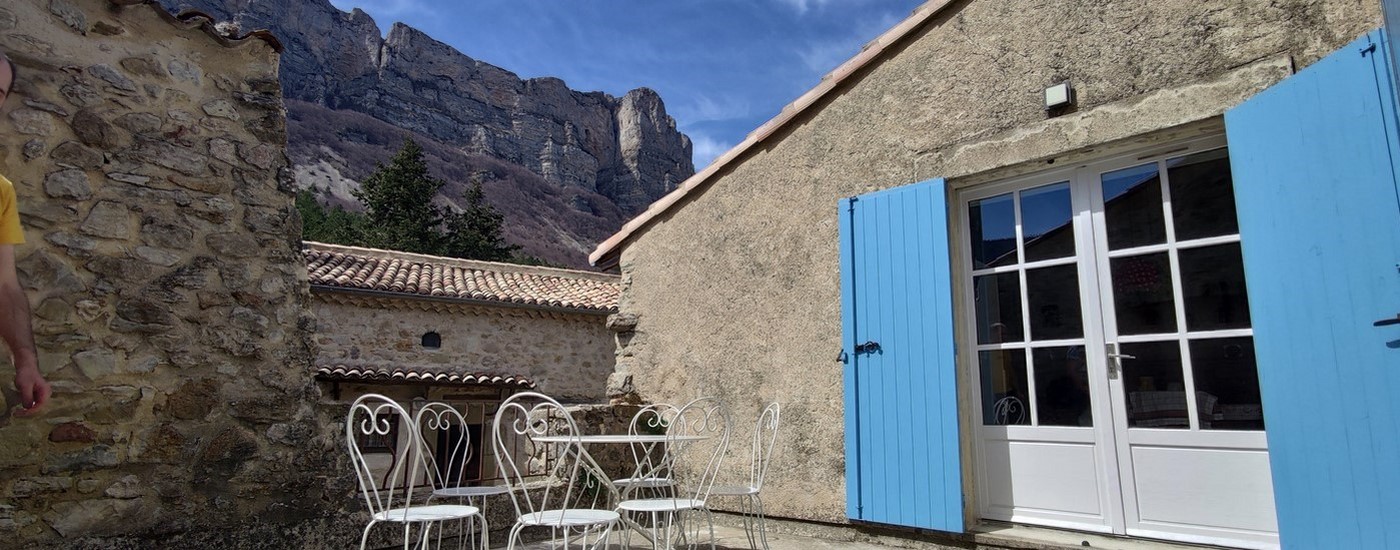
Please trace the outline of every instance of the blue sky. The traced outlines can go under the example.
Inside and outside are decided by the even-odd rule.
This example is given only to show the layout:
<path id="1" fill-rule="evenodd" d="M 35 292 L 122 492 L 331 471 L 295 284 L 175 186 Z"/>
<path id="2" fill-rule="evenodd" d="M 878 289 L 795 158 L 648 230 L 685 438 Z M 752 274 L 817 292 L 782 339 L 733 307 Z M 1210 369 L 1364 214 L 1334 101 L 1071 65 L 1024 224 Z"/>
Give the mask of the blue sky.
<path id="1" fill-rule="evenodd" d="M 342 10 L 358 7 L 371 14 L 383 31 L 397 21 L 411 25 L 473 57 L 504 68 L 524 77 L 554 76 L 564 79 L 571 88 L 583 91 L 601 90 L 617 96 L 642 85 L 658 90 L 679 127 L 694 141 L 696 170 L 743 139 L 747 133 L 776 114 L 785 105 L 818 83 L 820 77 L 859 51 L 861 46 L 904 18 L 924 0 L 330 0 Z"/>

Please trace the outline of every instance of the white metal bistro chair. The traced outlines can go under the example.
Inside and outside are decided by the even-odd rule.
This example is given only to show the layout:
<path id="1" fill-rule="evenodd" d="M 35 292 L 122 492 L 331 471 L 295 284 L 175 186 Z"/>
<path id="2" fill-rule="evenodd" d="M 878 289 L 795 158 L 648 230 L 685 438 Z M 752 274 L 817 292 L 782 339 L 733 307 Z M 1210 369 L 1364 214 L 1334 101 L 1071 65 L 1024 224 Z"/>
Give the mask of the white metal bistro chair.
<path id="1" fill-rule="evenodd" d="M 744 499 L 742 510 L 746 532 L 751 548 L 758 548 L 757 542 L 761 542 L 763 549 L 767 550 L 769 546 L 766 537 L 765 515 L 761 496 L 761 492 L 772 455 L 780 423 L 780 403 L 773 402 L 761 411 L 752 435 L 749 480 L 747 484 L 733 485 L 715 485 L 709 494 L 713 497 L 736 497 Z M 757 537 L 753 528 L 756 520 Z"/>
<path id="2" fill-rule="evenodd" d="M 650 515 L 651 538 L 654 548 L 668 545 L 679 536 L 692 542 L 698 539 L 689 537 L 686 532 L 686 513 L 693 512 L 705 514 L 709 529 L 710 548 L 714 548 L 713 516 L 706 503 L 729 443 L 730 423 L 727 411 L 715 398 L 702 398 L 691 402 L 681 409 L 666 428 L 668 460 L 664 461 L 674 482 L 674 495 L 654 498 L 637 498 L 622 500 L 617 509 L 630 513 Z M 630 535 L 624 542 L 624 547 L 630 544 Z"/>
<path id="3" fill-rule="evenodd" d="M 411 528 L 416 524 L 421 526 L 420 548 L 426 548 L 432 528 L 441 521 L 469 519 L 485 522 L 478 509 L 472 506 L 441 504 L 414 504 L 414 489 L 423 476 L 432 476 L 429 456 L 415 423 L 401 406 L 389 398 L 379 394 L 367 394 L 357 399 L 352 405 L 346 419 L 346 440 L 357 475 L 360 489 L 370 513 L 370 520 L 362 535 L 360 549 L 365 549 L 371 529 L 378 523 L 398 523 L 404 526 L 404 550 L 411 548 Z M 393 462 L 383 484 L 378 483 L 372 467 L 361 450 L 358 441 L 366 437 L 390 437 L 396 433 L 395 428 L 401 422 L 406 422 L 406 444 L 396 451 L 399 455 Z"/>
<path id="4" fill-rule="evenodd" d="M 576 534 L 584 547 L 601 548 L 606 546 L 607 538 L 620 519 L 620 514 L 605 507 L 617 499 L 616 490 L 578 440 L 579 431 L 568 411 L 557 401 L 539 393 L 523 392 L 511 396 L 499 407 L 494 424 L 493 448 L 518 518 L 509 532 L 507 549 L 514 550 L 520 542 L 521 533 L 525 528 L 538 527 L 550 529 L 552 542 L 558 543 L 562 534 L 563 548 L 569 548 Z M 554 436 L 554 442 L 537 441 L 544 436 Z"/>
<path id="5" fill-rule="evenodd" d="M 433 491 L 429 499 L 430 503 L 434 498 L 447 498 L 481 509 L 480 549 L 489 548 L 489 529 L 486 519 L 486 497 L 505 494 L 509 490 L 503 485 L 468 486 L 468 466 L 474 457 L 474 448 L 468 424 L 465 417 L 457 408 L 445 403 L 433 402 L 425 405 L 415 414 L 415 423 L 427 446 L 437 451 L 429 454 L 430 475 Z M 459 547 L 476 546 L 477 529 L 463 521 L 458 533 Z M 439 539 L 443 532 L 439 529 Z"/>
<path id="6" fill-rule="evenodd" d="M 633 457 L 635 469 L 630 477 L 615 479 L 613 483 L 625 499 L 638 494 L 647 494 L 651 496 L 662 496 L 674 483 L 670 476 L 671 466 L 669 460 L 672 455 L 670 446 L 653 443 L 633 443 L 629 445 Z M 681 408 L 665 403 L 649 405 L 641 408 L 633 417 L 629 424 L 628 435 L 664 435 L 679 415 Z"/>

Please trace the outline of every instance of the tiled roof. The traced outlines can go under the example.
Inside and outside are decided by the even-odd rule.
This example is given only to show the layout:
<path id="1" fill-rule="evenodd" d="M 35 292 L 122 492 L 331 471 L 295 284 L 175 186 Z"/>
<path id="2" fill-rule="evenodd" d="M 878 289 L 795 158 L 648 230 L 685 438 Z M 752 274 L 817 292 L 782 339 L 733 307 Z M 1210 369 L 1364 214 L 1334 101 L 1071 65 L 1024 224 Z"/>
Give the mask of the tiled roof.
<path id="1" fill-rule="evenodd" d="M 590 272 L 448 258 L 401 252 L 305 242 L 303 250 L 312 287 L 393 293 L 413 297 L 498 303 L 508 305 L 605 313 L 617 311 L 621 279 L 614 275 Z"/>
<path id="2" fill-rule="evenodd" d="M 619 231 L 598 245 L 588 258 L 593 265 L 600 265 L 600 260 L 615 255 L 625 243 L 647 228 L 664 213 L 675 207 L 690 195 L 699 195 L 724 168 L 798 118 L 863 68 L 885 58 L 886 52 L 897 51 L 893 46 L 909 36 L 952 4 L 954 0 L 928 0 L 913 11 L 908 17 L 865 45 L 861 51 L 824 76 L 819 84 L 783 108 L 780 113 L 748 134 L 744 140 L 711 162 L 708 166 L 685 181 L 676 189 L 650 205 L 645 211 L 625 224 Z"/>
<path id="3" fill-rule="evenodd" d="M 401 367 L 351 366 L 337 364 L 317 366 L 316 378 L 329 381 L 422 383 L 427 384 L 465 386 L 480 385 L 503 386 L 519 388 L 536 388 L 536 383 L 524 376 L 474 373 L 456 370 L 425 367 Z"/>

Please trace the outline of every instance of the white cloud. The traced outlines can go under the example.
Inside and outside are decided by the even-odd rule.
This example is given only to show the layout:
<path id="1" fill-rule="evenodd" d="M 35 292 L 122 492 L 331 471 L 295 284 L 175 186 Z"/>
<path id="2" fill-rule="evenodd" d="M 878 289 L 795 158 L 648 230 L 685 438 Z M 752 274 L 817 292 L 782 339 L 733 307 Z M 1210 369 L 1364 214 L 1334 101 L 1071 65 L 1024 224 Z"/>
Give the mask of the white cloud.
<path id="1" fill-rule="evenodd" d="M 733 147 L 732 143 L 720 141 L 703 134 L 692 134 L 691 136 L 693 147 L 693 161 L 697 171 L 701 170 L 710 164 L 713 160 Z"/>
<path id="2" fill-rule="evenodd" d="M 721 94 L 717 96 L 705 95 L 701 94 L 675 107 L 672 111 L 673 116 L 678 120 L 688 124 L 699 122 L 732 120 L 747 117 L 750 113 L 750 102 L 745 98 L 732 94 Z"/>
<path id="3" fill-rule="evenodd" d="M 814 7 L 820 7 L 835 1 L 833 0 L 779 0 L 780 3 L 788 5 L 799 14 L 804 14 Z"/>
<path id="4" fill-rule="evenodd" d="M 884 13 L 878 18 L 863 19 L 857 22 L 853 31 L 845 36 L 827 41 L 811 43 L 797 50 L 797 54 L 808 69 L 823 75 L 829 72 L 858 53 L 861 47 L 898 23 L 901 19 L 892 13 Z"/>
<path id="5" fill-rule="evenodd" d="M 423 0 L 331 0 L 332 4 L 339 9 L 349 11 L 356 7 L 378 18 L 393 18 L 408 14 L 414 14 L 430 16 L 437 12 L 429 3 Z"/>

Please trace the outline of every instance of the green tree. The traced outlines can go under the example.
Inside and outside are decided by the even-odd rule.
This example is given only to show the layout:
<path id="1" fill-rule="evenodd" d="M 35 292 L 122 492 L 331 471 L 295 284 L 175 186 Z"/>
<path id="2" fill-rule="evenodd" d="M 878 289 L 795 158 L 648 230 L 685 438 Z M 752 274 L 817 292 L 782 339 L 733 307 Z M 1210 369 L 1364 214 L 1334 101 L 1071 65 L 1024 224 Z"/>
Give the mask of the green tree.
<path id="1" fill-rule="evenodd" d="M 457 212 L 434 203 L 434 198 L 446 183 L 429 174 L 423 148 L 411 139 L 405 139 L 402 147 L 386 165 L 377 165 L 375 170 L 353 194 L 365 208 L 365 213 L 349 212 L 338 207 L 326 209 L 309 190 L 298 193 L 296 203 L 303 220 L 303 239 L 314 241 L 492 261 L 519 261 L 518 246 L 507 243 L 502 236 L 503 216 L 486 201 L 480 182 L 473 185 L 464 194 L 463 211 Z"/>
<path id="2" fill-rule="evenodd" d="M 376 169 L 353 194 L 364 205 L 369 224 L 364 234 L 365 246 L 430 254 L 441 254 L 445 237 L 440 228 L 444 221 L 444 213 L 441 207 L 433 203 L 434 198 L 445 182 L 430 175 L 422 148 L 415 141 L 406 138 L 402 147 L 387 166 L 378 164 Z"/>
<path id="3" fill-rule="evenodd" d="M 296 199 L 296 206 L 302 218 L 303 234 L 304 240 L 347 245 L 362 245 L 364 241 L 363 234 L 368 221 L 363 213 L 347 211 L 338 206 L 329 209 L 321 204 L 309 189 L 298 192 Z"/>
<path id="4" fill-rule="evenodd" d="M 520 246 L 507 243 L 502 236 L 502 228 L 503 216 L 486 202 L 481 185 L 478 181 L 465 192 L 462 212 L 451 215 L 447 218 L 447 234 L 442 255 L 493 261 L 511 261 Z"/>

